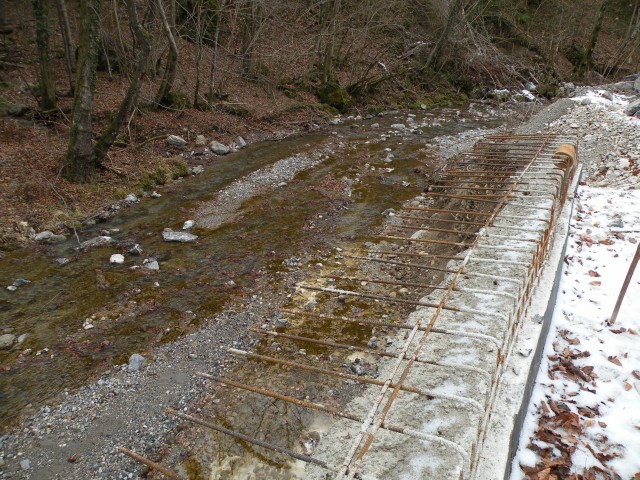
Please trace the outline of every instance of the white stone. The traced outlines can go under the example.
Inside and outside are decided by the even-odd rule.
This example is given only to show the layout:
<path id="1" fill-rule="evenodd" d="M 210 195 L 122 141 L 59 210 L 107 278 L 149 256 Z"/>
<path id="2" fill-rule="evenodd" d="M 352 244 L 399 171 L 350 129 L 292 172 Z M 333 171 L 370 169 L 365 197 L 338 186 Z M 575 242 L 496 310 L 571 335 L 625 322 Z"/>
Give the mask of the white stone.
<path id="1" fill-rule="evenodd" d="M 211 151 L 215 154 L 220 155 L 225 155 L 229 153 L 231 149 L 227 146 L 215 140 L 210 143 L 209 147 Z"/>
<path id="2" fill-rule="evenodd" d="M 110 263 L 115 264 L 123 264 L 125 259 L 125 257 L 121 254 L 112 254 L 110 258 Z"/>
<path id="3" fill-rule="evenodd" d="M 169 135 L 166 140 L 167 144 L 180 147 L 185 146 L 187 142 L 181 137 L 179 136 L 173 135 Z"/>
<path id="4" fill-rule="evenodd" d="M 186 220 L 188 221 L 185 221 L 182 228 L 184 229 L 182 230 L 188 230 L 192 229 L 195 225 L 195 221 L 191 220 Z"/>

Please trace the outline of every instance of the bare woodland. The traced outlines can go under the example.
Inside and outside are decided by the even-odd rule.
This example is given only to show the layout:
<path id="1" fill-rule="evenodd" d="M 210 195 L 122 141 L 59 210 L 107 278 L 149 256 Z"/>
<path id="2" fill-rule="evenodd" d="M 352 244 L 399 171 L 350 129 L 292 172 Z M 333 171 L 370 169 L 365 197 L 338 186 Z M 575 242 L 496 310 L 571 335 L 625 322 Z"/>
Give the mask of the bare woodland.
<path id="1" fill-rule="evenodd" d="M 640 51 L 640 0 L 319 0 L 280 1 L 255 0 L 30 0 L 31 17 L 23 20 L 32 31 L 37 59 L 38 85 L 34 92 L 42 116 L 59 116 L 58 98 L 73 95 L 73 110 L 67 113 L 69 138 L 64 175 L 74 182 L 89 182 L 95 177 L 122 127 L 134 123 L 140 109 L 226 109 L 242 115 L 244 102 L 229 102 L 229 91 L 234 82 L 253 82 L 268 96 L 277 92 L 292 96 L 308 93 L 315 94 L 321 103 L 340 111 L 374 102 L 409 103 L 427 92 L 442 91 L 481 97 L 483 89 L 536 83 L 541 93 L 551 98 L 560 80 L 597 82 L 635 72 Z M 121 103 L 96 130 L 93 117 L 95 79 L 98 74 L 112 79 Z M 5 50 L 0 58 L 1 69 L 12 69 L 11 57 Z M 54 78 L 54 63 L 61 74 Z M 6 2 L 19 6 L 25 2 Z"/>

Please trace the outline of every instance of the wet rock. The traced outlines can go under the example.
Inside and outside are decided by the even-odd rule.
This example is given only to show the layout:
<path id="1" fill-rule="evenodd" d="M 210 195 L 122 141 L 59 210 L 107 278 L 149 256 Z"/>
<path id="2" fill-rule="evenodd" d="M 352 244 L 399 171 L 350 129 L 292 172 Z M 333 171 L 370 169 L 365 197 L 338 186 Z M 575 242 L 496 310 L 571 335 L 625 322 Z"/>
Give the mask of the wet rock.
<path id="1" fill-rule="evenodd" d="M 382 215 L 386 217 L 393 216 L 394 216 L 396 212 L 393 208 L 391 208 L 384 210 L 382 213 Z"/>
<path id="2" fill-rule="evenodd" d="M 128 373 L 129 372 L 136 372 L 140 370 L 145 361 L 145 359 L 142 355 L 138 354 L 134 354 L 130 356 L 129 361 L 127 368 Z"/>
<path id="3" fill-rule="evenodd" d="M 26 471 L 30 469 L 30 460 L 28 459 L 24 459 L 20 461 L 20 466 L 23 471 Z"/>
<path id="4" fill-rule="evenodd" d="M 143 249 L 141 245 L 137 244 L 133 244 L 135 245 L 129 250 L 129 254 L 133 255 L 134 256 L 138 256 L 142 254 L 143 253 Z"/>
<path id="5" fill-rule="evenodd" d="M 66 241 L 66 237 L 63 235 L 57 235 L 47 230 L 37 234 L 33 240 L 41 242 L 45 241 L 48 243 L 58 243 Z"/>
<path id="6" fill-rule="evenodd" d="M 184 230 L 188 230 L 192 229 L 195 225 L 195 221 L 192 220 L 188 220 L 184 222 L 182 229 Z"/>
<path id="7" fill-rule="evenodd" d="M 17 289 L 18 288 L 13 285 L 9 285 L 11 286 L 7 286 L 6 289 L 7 290 L 11 292 L 15 292 Z"/>
<path id="8" fill-rule="evenodd" d="M 143 262 L 143 267 L 149 270 L 153 270 L 158 271 L 159 269 L 159 263 L 154 259 L 145 259 Z"/>
<path id="9" fill-rule="evenodd" d="M 185 232 L 178 232 L 170 230 L 165 230 L 162 234 L 164 242 L 173 242 L 186 243 L 195 241 L 199 236 Z"/>
<path id="10" fill-rule="evenodd" d="M 13 345 L 16 339 L 16 335 L 12 334 L 2 334 L 4 335 L 0 335 L 0 350 L 5 350 L 10 349 Z"/>
<path id="11" fill-rule="evenodd" d="M 21 334 L 17 339 L 17 343 L 19 344 L 23 343 L 25 339 L 29 336 L 27 333 L 23 333 L 25 334 Z"/>
<path id="12" fill-rule="evenodd" d="M 378 346 L 378 341 L 377 337 L 371 337 L 367 344 L 367 347 L 373 349 L 377 348 Z"/>
<path id="13" fill-rule="evenodd" d="M 166 140 L 166 143 L 173 146 L 182 147 L 186 145 L 188 143 L 182 137 L 174 135 L 169 135 Z"/>
<path id="14" fill-rule="evenodd" d="M 154 190 L 150 195 L 152 198 L 157 198 L 161 197 L 161 194 L 160 194 Z"/>
<path id="15" fill-rule="evenodd" d="M 210 143 L 209 147 L 212 152 L 218 155 L 225 155 L 229 153 L 231 149 L 227 146 L 215 140 Z"/>
<path id="16" fill-rule="evenodd" d="M 206 144 L 206 137 L 203 135 L 197 135 L 196 140 L 195 142 L 196 146 L 205 146 Z"/>
<path id="17" fill-rule="evenodd" d="M 131 193 L 125 197 L 125 201 L 129 202 L 130 203 L 137 203 L 139 200 L 137 196 L 135 194 Z"/>
<path id="18" fill-rule="evenodd" d="M 281 327 L 285 327 L 290 324 L 289 323 L 288 319 L 284 318 L 277 318 L 275 322 L 277 326 Z"/>
<path id="19" fill-rule="evenodd" d="M 65 257 L 60 257 L 56 259 L 56 262 L 61 265 L 63 265 L 69 262 L 69 259 Z"/>
<path id="20" fill-rule="evenodd" d="M 407 127 L 403 124 L 397 123 L 399 124 L 393 124 L 389 127 L 392 129 L 400 131 L 404 131 L 406 128 Z"/>
<path id="21" fill-rule="evenodd" d="M 18 287 L 28 284 L 33 283 L 30 281 L 25 279 L 19 278 L 15 280 L 14 279 L 13 286 Z"/>
<path id="22" fill-rule="evenodd" d="M 123 264 L 125 259 L 123 255 L 121 254 L 115 254 L 111 255 L 109 262 L 113 264 Z"/>
<path id="23" fill-rule="evenodd" d="M 102 235 L 104 236 L 99 236 L 85 241 L 80 244 L 81 249 L 85 248 L 89 248 L 103 246 L 112 244 L 114 241 L 112 237 Z"/>
<path id="24" fill-rule="evenodd" d="M 238 136 L 235 141 L 234 143 L 236 147 L 236 148 L 241 149 L 246 147 L 247 146 L 247 142 L 246 141 L 242 136 Z"/>
<path id="25" fill-rule="evenodd" d="M 198 175 L 204 172 L 204 167 L 201 165 L 197 165 L 199 166 L 196 166 L 191 169 L 191 173 L 194 175 Z"/>
<path id="26" fill-rule="evenodd" d="M 637 116 L 640 111 L 640 99 L 638 99 L 627 106 L 625 110 L 625 113 L 630 116 Z"/>
<path id="27" fill-rule="evenodd" d="M 633 85 L 633 89 L 636 93 L 640 93 L 640 75 L 638 75 L 635 79 Z"/>

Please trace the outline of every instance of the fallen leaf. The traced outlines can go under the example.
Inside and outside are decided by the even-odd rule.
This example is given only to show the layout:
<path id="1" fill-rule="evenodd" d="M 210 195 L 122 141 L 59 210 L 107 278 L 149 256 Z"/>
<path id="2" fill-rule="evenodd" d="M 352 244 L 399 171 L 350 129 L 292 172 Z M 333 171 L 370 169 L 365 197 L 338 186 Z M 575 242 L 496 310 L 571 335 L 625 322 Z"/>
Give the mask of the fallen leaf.
<path id="1" fill-rule="evenodd" d="M 617 334 L 624 333 L 626 330 L 626 328 L 622 327 L 618 329 L 610 329 L 611 332 L 615 334 Z"/>
<path id="2" fill-rule="evenodd" d="M 629 242 L 633 244 L 636 244 L 637 242 L 637 240 L 633 237 L 629 237 Z"/>
<path id="3" fill-rule="evenodd" d="M 593 270 L 589 270 L 588 273 L 591 277 L 600 277 L 601 275 L 597 272 Z"/>
<path id="4" fill-rule="evenodd" d="M 606 423 L 602 421 L 598 421 L 599 426 L 603 428 L 606 428 L 607 426 L 607 424 Z"/>
<path id="5" fill-rule="evenodd" d="M 598 242 L 602 245 L 613 245 L 614 242 L 608 239 L 605 239 L 605 240 Z"/>
<path id="6" fill-rule="evenodd" d="M 638 370 L 634 370 L 631 372 L 634 377 L 639 380 L 640 380 L 640 372 L 636 371 Z"/>
<path id="7" fill-rule="evenodd" d="M 601 281 L 593 281 L 589 283 L 591 284 L 589 285 L 599 286 L 601 285 Z"/>
<path id="8" fill-rule="evenodd" d="M 624 382 L 624 387 L 626 392 L 627 391 L 631 390 L 632 387 L 630 383 Z"/>
<path id="9" fill-rule="evenodd" d="M 617 365 L 621 367 L 622 367 L 622 365 L 619 359 L 615 356 L 609 356 L 608 359 L 608 361 Z"/>

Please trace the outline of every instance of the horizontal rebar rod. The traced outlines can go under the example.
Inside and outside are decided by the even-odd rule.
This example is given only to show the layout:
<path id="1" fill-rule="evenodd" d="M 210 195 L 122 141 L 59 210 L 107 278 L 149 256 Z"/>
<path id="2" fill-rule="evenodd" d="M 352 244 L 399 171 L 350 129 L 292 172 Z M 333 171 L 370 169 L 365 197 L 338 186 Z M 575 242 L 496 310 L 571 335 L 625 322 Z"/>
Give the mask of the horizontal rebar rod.
<path id="1" fill-rule="evenodd" d="M 317 465 L 321 467 L 335 472 L 336 470 L 328 466 L 326 462 L 316 459 L 307 455 L 300 454 L 289 449 L 263 441 L 241 433 L 233 431 L 221 426 L 198 418 L 191 415 L 185 414 L 169 408 L 166 408 L 165 412 L 187 421 L 201 425 L 208 428 L 255 445 L 278 452 L 299 460 Z"/>
<path id="2" fill-rule="evenodd" d="M 352 318 L 305 311 L 280 308 L 279 311 L 286 314 L 307 317 L 316 318 L 324 320 L 338 321 L 348 323 L 378 327 L 395 328 L 407 330 L 411 330 L 414 326 L 406 323 L 388 322 Z M 445 329 L 437 327 L 434 327 L 429 330 L 433 333 L 454 336 L 466 337 L 486 341 L 493 343 L 499 348 L 501 342 L 495 337 L 479 333 L 449 329 Z M 418 327 L 418 331 L 427 331 L 427 327 Z"/>
<path id="3" fill-rule="evenodd" d="M 182 476 L 166 468 L 161 465 L 146 458 L 134 452 L 123 447 L 119 447 L 118 451 L 138 462 L 143 464 L 154 470 L 156 470 L 161 473 L 165 476 L 173 480 L 183 480 Z"/>
<path id="4" fill-rule="evenodd" d="M 302 400 L 275 392 L 271 390 L 248 385 L 232 380 L 226 378 L 213 376 L 200 372 L 196 372 L 196 375 L 244 390 L 262 395 L 306 408 L 324 413 L 330 416 L 342 418 L 354 421 L 360 423 L 364 422 L 362 418 L 352 414 L 334 409 L 321 404 L 314 403 Z M 464 462 L 468 456 L 467 452 L 458 444 L 444 438 L 407 428 L 393 425 L 383 424 L 381 428 L 406 435 L 423 440 L 436 442 L 450 447 L 460 454 Z"/>
<path id="5" fill-rule="evenodd" d="M 315 339 L 307 337 L 266 330 L 251 327 L 250 331 L 261 335 L 268 336 L 279 337 L 291 340 L 337 348 L 346 350 L 353 351 L 392 358 L 399 358 L 398 354 L 381 350 L 367 348 L 335 342 L 331 340 L 327 340 Z M 445 368 L 458 369 L 481 374 L 485 376 L 490 376 L 490 373 L 476 367 L 464 365 L 456 365 L 418 358 L 417 362 Z"/>
<path id="6" fill-rule="evenodd" d="M 396 384 L 392 382 L 389 383 L 374 379 L 365 377 L 361 377 L 331 370 L 306 365 L 298 363 L 236 349 L 230 347 L 228 351 L 234 354 L 251 358 L 283 365 L 299 369 L 336 377 L 349 379 L 361 383 L 370 384 L 380 386 L 387 386 L 390 388 L 396 388 L 404 392 L 417 394 L 431 399 L 435 398 L 459 403 L 470 406 L 479 411 L 484 413 L 484 409 L 479 402 L 471 398 L 437 392 L 430 390 L 424 390 L 414 387 Z"/>

